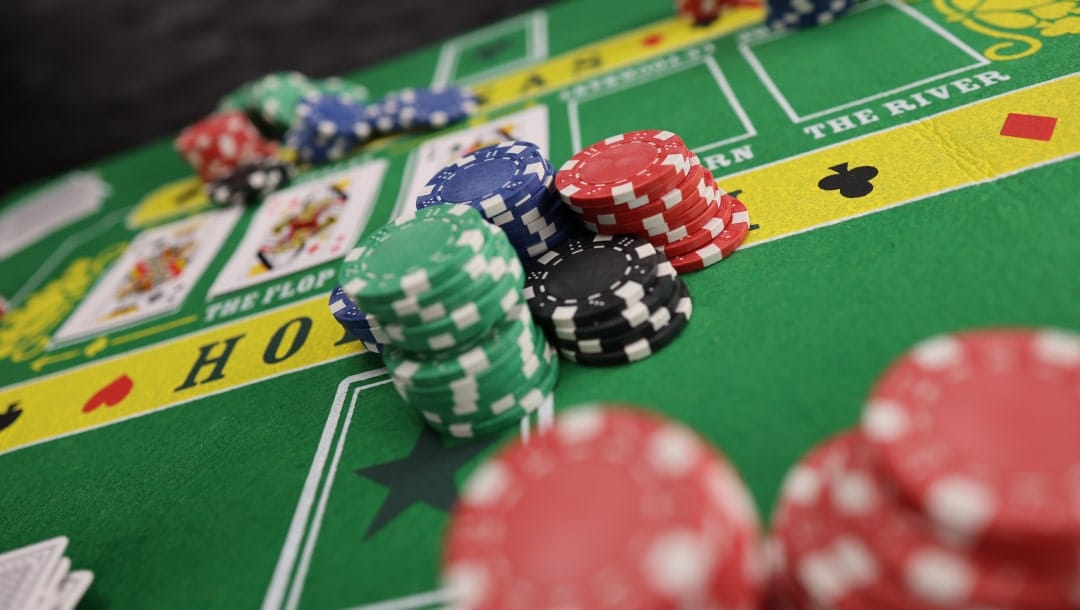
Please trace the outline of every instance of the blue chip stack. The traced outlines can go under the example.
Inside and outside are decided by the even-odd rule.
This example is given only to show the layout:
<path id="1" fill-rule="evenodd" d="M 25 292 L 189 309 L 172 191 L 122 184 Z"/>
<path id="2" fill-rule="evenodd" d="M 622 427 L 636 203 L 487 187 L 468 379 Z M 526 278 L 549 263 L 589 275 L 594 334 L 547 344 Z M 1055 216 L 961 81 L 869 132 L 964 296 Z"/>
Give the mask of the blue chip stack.
<path id="1" fill-rule="evenodd" d="M 378 354 L 382 354 L 386 340 L 381 329 L 370 320 L 365 312 L 359 309 L 339 284 L 332 290 L 329 300 L 329 309 L 334 318 L 348 334 L 360 340 L 368 351 Z"/>
<path id="2" fill-rule="evenodd" d="M 773 29 L 786 29 L 795 30 L 828 24 L 851 9 L 855 0 L 767 0 L 767 17 L 765 22 Z"/>
<path id="3" fill-rule="evenodd" d="M 311 164 L 321 164 L 342 159 L 350 152 L 371 138 L 374 128 L 363 105 L 344 95 L 323 93 L 305 97 L 298 107 L 296 121 L 286 135 L 285 143 L 296 150 L 301 160 Z"/>
<path id="4" fill-rule="evenodd" d="M 434 130 L 463 120 L 476 113 L 478 106 L 478 98 L 470 89 L 463 87 L 437 87 L 433 88 L 409 89 L 388 95 L 367 107 L 366 117 L 380 133 L 393 133 L 411 129 Z"/>
<path id="5" fill-rule="evenodd" d="M 504 231 L 521 259 L 527 262 L 548 252 L 582 230 L 579 220 L 564 203 L 553 187 L 554 169 L 535 144 L 521 141 L 509 141 L 480 149 L 443 168 L 426 184 L 423 194 L 416 199 L 417 209 L 444 204 L 468 205 L 478 211 L 484 218 Z"/>

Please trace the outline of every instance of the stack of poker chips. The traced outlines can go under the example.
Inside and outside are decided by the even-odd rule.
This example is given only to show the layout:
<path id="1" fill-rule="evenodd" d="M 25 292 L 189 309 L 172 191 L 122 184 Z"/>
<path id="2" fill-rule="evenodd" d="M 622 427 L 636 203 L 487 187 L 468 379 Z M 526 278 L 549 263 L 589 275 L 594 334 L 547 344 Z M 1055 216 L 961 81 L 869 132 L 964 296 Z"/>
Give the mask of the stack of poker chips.
<path id="1" fill-rule="evenodd" d="M 509 608 L 575 608 L 599 610 L 701 608 L 758 609 L 762 586 L 759 519 L 745 485 L 727 459 L 694 431 L 660 415 L 620 405 L 597 404 L 561 412 L 551 432 L 523 442 L 511 442 L 473 472 L 453 510 L 444 544 L 442 579 L 454 607 L 464 610 L 499 610 Z"/>
<path id="2" fill-rule="evenodd" d="M 692 313 L 692 305 L 688 288 L 670 263 L 648 241 L 633 235 L 612 236 L 597 234 L 588 234 L 572 239 L 540 257 L 527 269 L 525 295 L 534 317 L 563 356 L 580 364 L 602 366 L 626 364 L 644 359 L 672 342 L 688 324 Z"/>
<path id="3" fill-rule="evenodd" d="M 367 116 L 379 133 L 389 134 L 412 129 L 435 130 L 463 120 L 475 114 L 478 108 L 479 100 L 473 91 L 465 87 L 434 87 L 430 88 L 411 88 L 389 94 L 366 107 Z"/>
<path id="4" fill-rule="evenodd" d="M 406 403 L 415 408 L 432 428 L 449 437 L 466 438 L 494 433 L 515 425 L 550 401 L 558 375 L 558 359 L 531 318 L 522 294 L 523 268 L 504 234 L 467 206 L 435 206 L 403 215 L 366 237 L 343 260 L 338 278 L 345 294 L 364 314 L 397 390 Z"/>
<path id="5" fill-rule="evenodd" d="M 683 273 L 704 269 L 731 255 L 746 239 L 750 226 L 747 209 L 742 203 L 719 188 L 712 175 L 676 134 L 667 131 L 645 130 L 617 135 L 596 143 L 577 153 L 560 168 L 555 177 L 555 185 L 562 198 L 591 231 L 607 235 L 632 234 L 644 237 L 666 256 L 678 272 Z"/>
<path id="6" fill-rule="evenodd" d="M 426 185 L 416 202 L 417 209 L 446 204 L 466 205 L 476 210 L 487 220 L 502 229 L 521 259 L 527 261 L 546 253 L 580 231 L 580 224 L 552 189 L 554 169 L 535 144 L 521 141 L 508 141 L 474 151 L 440 170 Z"/>
<path id="7" fill-rule="evenodd" d="M 771 548 L 773 608 L 890 608 L 951 609 L 957 608 L 1064 609 L 1080 607 L 1080 477 L 1080 442 L 1080 334 L 1048 329 L 996 329 L 935 337 L 915 346 L 884 373 L 870 393 L 859 428 L 839 434 L 811 451 L 786 476 L 775 512 Z"/>
<path id="8" fill-rule="evenodd" d="M 306 96 L 297 106 L 295 119 L 285 138 L 286 145 L 296 150 L 300 160 L 306 163 L 317 165 L 340 160 L 371 138 L 373 134 L 373 127 L 362 104 L 344 95 L 319 93 Z"/>
<path id="9" fill-rule="evenodd" d="M 299 72 L 276 72 L 268 74 L 230 94 L 222 103 L 240 107 L 245 110 L 268 136 L 279 140 L 296 123 L 299 109 L 305 98 L 323 95 L 339 96 L 346 99 L 359 102 L 366 98 L 367 92 L 364 87 L 335 78 L 325 79 L 310 78 Z"/>
<path id="10" fill-rule="evenodd" d="M 243 164 L 255 162 L 274 156 L 277 150 L 276 144 L 263 138 L 244 113 L 237 110 L 213 114 L 182 130 L 174 142 L 175 148 L 191 166 L 202 180 L 207 183 L 226 177 Z"/>

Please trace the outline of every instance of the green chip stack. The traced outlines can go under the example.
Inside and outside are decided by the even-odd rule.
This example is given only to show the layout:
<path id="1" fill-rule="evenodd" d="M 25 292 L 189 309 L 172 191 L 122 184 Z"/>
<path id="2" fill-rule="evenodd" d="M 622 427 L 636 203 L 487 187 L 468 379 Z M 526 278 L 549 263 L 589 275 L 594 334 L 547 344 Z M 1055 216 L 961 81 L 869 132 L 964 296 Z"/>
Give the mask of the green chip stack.
<path id="1" fill-rule="evenodd" d="M 558 359 L 533 320 L 523 296 L 523 270 L 515 251 L 503 232 L 467 206 L 449 205 L 429 207 L 401 217 L 371 234 L 344 258 L 338 278 L 347 295 L 366 313 L 379 342 L 387 346 L 382 355 L 398 392 L 406 402 L 418 410 L 430 426 L 446 436 L 465 438 L 490 434 L 517 424 L 550 398 L 558 376 Z"/>

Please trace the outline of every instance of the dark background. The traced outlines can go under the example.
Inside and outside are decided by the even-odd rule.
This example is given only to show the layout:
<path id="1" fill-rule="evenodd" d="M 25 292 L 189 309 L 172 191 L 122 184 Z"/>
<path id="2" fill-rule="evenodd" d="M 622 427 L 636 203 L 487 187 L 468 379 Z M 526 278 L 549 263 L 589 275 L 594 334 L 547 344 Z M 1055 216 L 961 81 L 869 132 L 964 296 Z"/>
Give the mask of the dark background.
<path id="1" fill-rule="evenodd" d="M 88 0 L 5 0 L 0 31 L 0 197 L 16 187 L 173 133 L 211 111 L 219 98 L 240 83 L 274 70 L 295 69 L 318 78 L 344 73 L 545 4 L 545 0 L 361 0 Z M 417 74 L 416 85 L 427 85 L 431 74 Z"/>

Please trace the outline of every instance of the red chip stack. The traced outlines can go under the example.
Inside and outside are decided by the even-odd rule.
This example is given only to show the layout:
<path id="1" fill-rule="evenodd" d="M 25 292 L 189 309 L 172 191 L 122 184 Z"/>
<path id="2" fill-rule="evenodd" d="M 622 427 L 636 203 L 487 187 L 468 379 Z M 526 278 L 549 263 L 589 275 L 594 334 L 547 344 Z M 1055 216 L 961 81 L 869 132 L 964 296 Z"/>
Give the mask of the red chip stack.
<path id="1" fill-rule="evenodd" d="M 552 430 L 526 444 L 512 443 L 473 473 L 452 516 L 445 547 L 443 576 L 456 607 L 469 609 L 556 608 L 639 610 L 694 608 L 755 609 L 759 600 L 762 573 L 758 552 L 758 519 L 748 493 L 730 463 L 689 429 L 657 415 L 626 407 L 595 405 L 563 412 Z"/>
<path id="2" fill-rule="evenodd" d="M 243 111 L 237 110 L 214 114 L 184 129 L 175 140 L 174 146 L 181 155 L 192 167 L 205 183 L 229 176 L 239 165 L 259 161 L 272 156 L 276 153 L 276 144 L 263 138 Z"/>
<path id="3" fill-rule="evenodd" d="M 812 451 L 787 475 L 774 517 L 772 604 L 775 608 L 936 610 L 973 607 L 1020 610 L 1080 609 L 1080 335 L 1054 330 L 994 330 L 939 337 L 921 343 L 895 363 L 876 384 L 867 403 L 860 429 L 840 434 Z"/>
<path id="4" fill-rule="evenodd" d="M 675 133 L 666 131 L 646 130 L 624 133 L 595 143 L 571 157 L 556 174 L 555 184 L 563 199 L 591 231 L 603 234 L 635 234 L 647 239 L 670 260 L 677 271 L 682 273 L 704 269 L 731 255 L 746 239 L 750 226 L 747 209 L 742 203 L 718 187 L 712 174 L 700 164 L 700 160 Z"/>

